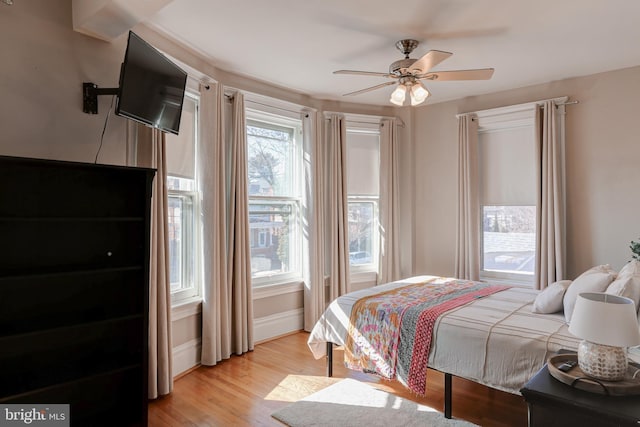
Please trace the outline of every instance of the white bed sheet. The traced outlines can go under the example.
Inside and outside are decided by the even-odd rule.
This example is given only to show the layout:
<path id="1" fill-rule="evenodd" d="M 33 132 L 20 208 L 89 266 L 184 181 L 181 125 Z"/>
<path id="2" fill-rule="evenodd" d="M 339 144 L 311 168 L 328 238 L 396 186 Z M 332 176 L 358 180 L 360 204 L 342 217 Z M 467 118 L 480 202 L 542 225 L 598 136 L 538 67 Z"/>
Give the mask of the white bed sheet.
<path id="1" fill-rule="evenodd" d="M 497 389 L 517 394 L 522 387 L 544 364 L 549 356 L 561 348 L 575 350 L 580 340 L 569 333 L 563 314 L 536 314 L 531 312 L 532 303 L 539 291 L 517 287 L 496 293 L 447 312 L 438 319 L 434 328 L 434 336 L 429 357 L 429 367 Z M 343 346 L 348 332 L 351 309 L 358 299 L 391 289 L 432 279 L 444 282 L 451 279 L 432 276 L 418 276 L 350 293 L 333 301 L 311 331 L 308 344 L 315 358 L 325 357 L 327 341 Z"/>

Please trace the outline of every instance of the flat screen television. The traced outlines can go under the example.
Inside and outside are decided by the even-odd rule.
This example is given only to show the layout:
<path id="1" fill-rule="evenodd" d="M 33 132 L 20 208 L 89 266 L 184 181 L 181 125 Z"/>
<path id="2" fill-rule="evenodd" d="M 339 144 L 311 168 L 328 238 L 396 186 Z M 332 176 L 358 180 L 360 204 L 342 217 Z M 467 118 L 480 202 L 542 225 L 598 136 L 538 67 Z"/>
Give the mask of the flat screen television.
<path id="1" fill-rule="evenodd" d="M 188 74 L 168 59 L 161 53 L 130 30 L 125 57 L 121 70 L 116 109 L 116 114 L 139 122 L 166 132 L 178 135 L 187 76 Z"/>

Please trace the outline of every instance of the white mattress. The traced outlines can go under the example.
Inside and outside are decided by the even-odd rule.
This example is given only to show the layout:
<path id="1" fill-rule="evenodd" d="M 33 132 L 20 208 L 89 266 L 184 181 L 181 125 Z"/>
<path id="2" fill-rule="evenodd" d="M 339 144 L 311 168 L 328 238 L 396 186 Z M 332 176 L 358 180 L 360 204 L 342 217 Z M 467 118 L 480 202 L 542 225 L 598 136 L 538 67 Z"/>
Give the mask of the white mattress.
<path id="1" fill-rule="evenodd" d="M 517 287 L 490 295 L 445 313 L 436 321 L 429 359 L 429 367 L 497 389 L 518 394 L 520 389 L 544 364 L 549 356 L 561 348 L 575 350 L 580 340 L 569 333 L 562 313 L 546 315 L 531 313 L 531 305 L 539 291 Z M 326 342 L 344 345 L 348 329 L 351 310 L 355 302 L 360 298 L 391 289 L 431 279 L 446 281 L 451 279 L 430 276 L 418 276 L 344 295 L 333 301 L 311 331 L 308 344 L 316 359 L 326 355 Z"/>

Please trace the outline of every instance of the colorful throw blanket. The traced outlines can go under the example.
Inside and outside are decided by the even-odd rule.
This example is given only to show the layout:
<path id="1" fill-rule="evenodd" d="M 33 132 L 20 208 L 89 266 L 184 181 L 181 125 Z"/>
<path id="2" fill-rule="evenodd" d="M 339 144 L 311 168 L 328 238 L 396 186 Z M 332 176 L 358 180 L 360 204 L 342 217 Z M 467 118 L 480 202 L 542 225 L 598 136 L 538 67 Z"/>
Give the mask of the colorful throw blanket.
<path id="1" fill-rule="evenodd" d="M 433 328 L 438 317 L 447 311 L 488 295 L 507 289 L 507 286 L 495 286 L 472 281 L 453 279 L 433 279 L 426 282 L 395 289 L 358 300 L 352 308 L 349 331 L 345 346 L 345 365 L 350 369 L 373 373 L 388 379 L 397 378 L 413 392 L 422 395 L 426 394 L 426 380 L 427 364 L 432 338 Z"/>

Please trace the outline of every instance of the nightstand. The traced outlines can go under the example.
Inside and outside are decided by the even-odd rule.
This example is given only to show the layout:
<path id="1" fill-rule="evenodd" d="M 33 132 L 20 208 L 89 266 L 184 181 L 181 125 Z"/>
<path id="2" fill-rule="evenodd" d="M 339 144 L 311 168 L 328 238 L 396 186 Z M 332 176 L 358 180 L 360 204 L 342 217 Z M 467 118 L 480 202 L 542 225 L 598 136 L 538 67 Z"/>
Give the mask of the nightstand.
<path id="1" fill-rule="evenodd" d="M 576 389 L 553 378 L 545 365 L 534 377 L 527 382 L 521 390 L 529 409 L 529 427 L 543 427 L 596 426 L 600 427 L 617 426 L 640 426 L 640 395 L 626 396 L 607 396 Z"/>

